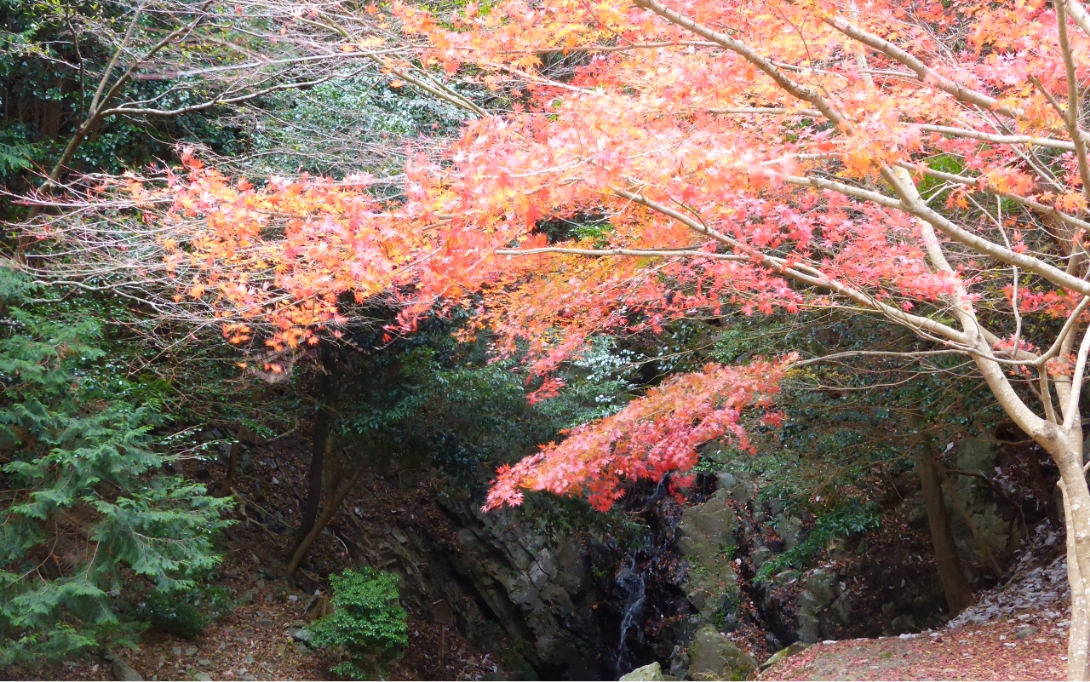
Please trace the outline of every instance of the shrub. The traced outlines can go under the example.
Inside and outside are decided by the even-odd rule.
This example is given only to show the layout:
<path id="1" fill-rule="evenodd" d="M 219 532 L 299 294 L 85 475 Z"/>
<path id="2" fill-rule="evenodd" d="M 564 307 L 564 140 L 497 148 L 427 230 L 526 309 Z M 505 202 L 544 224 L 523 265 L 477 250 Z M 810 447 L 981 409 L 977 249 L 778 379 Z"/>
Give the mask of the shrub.
<path id="1" fill-rule="evenodd" d="M 396 658 L 408 642 L 407 633 L 406 612 L 399 604 L 397 577 L 390 573 L 366 568 L 360 573 L 346 569 L 340 576 L 331 575 L 333 613 L 317 620 L 312 628 L 314 644 L 321 647 L 337 647 L 342 650 L 346 659 L 332 668 L 332 672 L 341 677 L 354 680 L 369 679 L 376 674 L 381 674 L 387 664 Z"/>
<path id="2" fill-rule="evenodd" d="M 848 537 L 854 534 L 864 533 L 880 526 L 881 522 L 877 507 L 874 503 L 864 504 L 856 500 L 850 501 L 818 516 L 814 526 L 805 540 L 789 550 L 765 563 L 757 572 L 756 580 L 760 582 L 768 582 L 776 572 L 789 568 L 801 568 L 810 563 L 820 552 L 825 543 L 836 537 Z"/>
<path id="3" fill-rule="evenodd" d="M 208 623 L 229 614 L 233 609 L 234 605 L 228 590 L 222 587 L 204 587 L 190 590 L 182 590 L 172 593 L 158 591 L 150 593 L 138 609 L 136 614 L 139 619 L 148 622 L 151 629 L 187 639 L 192 639 L 202 634 Z"/>

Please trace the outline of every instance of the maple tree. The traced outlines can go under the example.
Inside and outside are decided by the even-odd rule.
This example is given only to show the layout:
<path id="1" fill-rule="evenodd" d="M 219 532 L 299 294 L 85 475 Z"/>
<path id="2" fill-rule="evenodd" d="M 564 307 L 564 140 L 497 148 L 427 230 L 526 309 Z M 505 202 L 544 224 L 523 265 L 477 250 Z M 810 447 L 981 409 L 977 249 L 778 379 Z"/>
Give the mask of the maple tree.
<path id="1" fill-rule="evenodd" d="M 671 320 L 738 307 L 752 314 L 830 307 L 899 324 L 935 345 L 929 353 L 971 357 L 998 404 L 1059 466 L 1066 514 L 1072 606 L 1068 668 L 1072 679 L 1090 678 L 1090 492 L 1085 479 L 1080 401 L 1090 347 L 1086 239 L 1090 175 L 1081 83 L 1090 68 L 1090 18 L 1078 0 L 938 3 L 805 1 L 730 2 L 635 0 L 510 0 L 483 10 L 473 3 L 447 17 L 399 4 L 392 9 L 406 33 L 426 40 L 414 63 L 475 79 L 511 102 L 510 112 L 481 111 L 444 153 L 413 156 L 397 199 L 377 202 L 357 183 L 306 179 L 254 189 L 190 164 L 188 175 L 157 194 L 134 180 L 129 208 L 169 205 L 145 236 L 160 249 L 143 266 L 161 262 L 184 287 L 176 296 L 204 304 L 232 342 L 250 342 L 259 322 L 267 326 L 261 337 L 276 353 L 316 341 L 315 331 L 341 324 L 340 294 L 396 297 L 406 326 L 437 303 L 483 302 L 479 323 L 496 331 L 500 353 L 528 352 L 530 369 L 546 379 L 536 398 L 560 389 L 550 375 L 600 332 L 658 330 Z M 487 504 L 518 503 L 520 488 L 586 494 L 601 507 L 618 497 L 623 480 L 691 468 L 699 442 L 729 435 L 745 445 L 737 414 L 747 406 L 765 407 L 793 357 L 679 377 L 501 474 Z M 547 221 L 575 225 L 560 239 L 539 228 Z"/>
<path id="2" fill-rule="evenodd" d="M 1082 108 L 1090 42 L 1090 19 L 1080 2 L 955 3 L 701 2 L 555 0 L 538 4 L 513 1 L 443 20 L 411 7 L 396 8 L 408 31 L 427 35 L 432 46 L 421 57 L 452 72 L 471 63 L 490 87 L 511 91 L 515 112 L 472 123 L 451 152 L 452 167 L 435 167 L 420 194 L 433 197 L 435 209 L 494 237 L 487 284 L 499 292 L 492 322 L 510 344 L 527 343 L 542 373 L 576 352 L 590 335 L 609 329 L 656 328 L 667 320 L 736 305 L 758 312 L 832 306 L 883 317 L 935 342 L 935 351 L 970 356 L 1003 410 L 1059 465 L 1065 502 L 1072 600 L 1068 675 L 1086 679 L 1090 638 L 1090 495 L 1085 478 L 1080 400 L 1090 342 L 1085 310 L 1090 300 L 1084 230 L 1090 175 Z M 619 415 L 576 431 L 568 440 L 501 474 L 489 503 L 518 502 L 517 487 L 564 491 L 609 474 L 613 456 L 631 458 L 630 436 L 644 453 L 667 447 L 674 434 L 715 437 L 730 420 L 692 427 L 715 414 L 727 386 L 710 379 L 725 370 L 713 366 L 703 381 L 687 378 L 636 401 Z M 575 220 L 586 214 L 608 215 L 608 229 L 562 244 L 549 242 L 533 228 L 542 218 Z M 584 54 L 585 64 L 570 78 L 551 78 L 543 54 Z M 663 413 L 653 407 L 668 396 L 671 404 Z"/>

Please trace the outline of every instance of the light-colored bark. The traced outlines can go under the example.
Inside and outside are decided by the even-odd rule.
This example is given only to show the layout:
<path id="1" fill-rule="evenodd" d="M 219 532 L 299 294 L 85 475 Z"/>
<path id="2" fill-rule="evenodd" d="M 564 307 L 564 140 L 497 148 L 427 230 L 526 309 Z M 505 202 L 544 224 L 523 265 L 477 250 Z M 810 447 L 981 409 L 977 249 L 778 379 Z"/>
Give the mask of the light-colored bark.
<path id="1" fill-rule="evenodd" d="M 1061 466 L 1061 480 L 1059 484 L 1063 494 L 1064 512 L 1067 542 L 1068 575 L 1071 594 L 1071 607 L 1068 646 L 1068 680 L 1085 680 L 1090 678 L 1090 596 L 1085 578 L 1090 572 L 1090 497 L 1081 463 L 1081 454 L 1068 448 L 1066 453 L 1052 454 L 1054 458 L 1068 462 L 1068 466 Z"/>

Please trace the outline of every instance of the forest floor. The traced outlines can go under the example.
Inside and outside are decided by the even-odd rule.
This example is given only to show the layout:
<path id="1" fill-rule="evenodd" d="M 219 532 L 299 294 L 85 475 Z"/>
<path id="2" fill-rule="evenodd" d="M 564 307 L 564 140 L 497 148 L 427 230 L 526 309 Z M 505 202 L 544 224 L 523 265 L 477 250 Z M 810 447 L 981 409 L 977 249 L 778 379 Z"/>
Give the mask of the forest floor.
<path id="1" fill-rule="evenodd" d="M 1057 533 L 1041 525 L 1027 551 L 1023 552 L 1008 581 L 979 595 L 977 602 L 942 629 L 893 637 L 822 642 L 768 669 L 759 678 L 763 680 L 916 680 L 929 679 L 966 680 L 1058 680 L 1066 677 L 1068 610 L 1067 570 L 1062 540 Z"/>
<path id="2" fill-rule="evenodd" d="M 776 665 L 760 676 L 761 680 L 1057 680 L 1066 678 L 1066 628 L 1047 619 L 1023 613 L 1024 618 L 1005 619 L 959 629 L 875 639 L 863 639 L 821 643 Z"/>

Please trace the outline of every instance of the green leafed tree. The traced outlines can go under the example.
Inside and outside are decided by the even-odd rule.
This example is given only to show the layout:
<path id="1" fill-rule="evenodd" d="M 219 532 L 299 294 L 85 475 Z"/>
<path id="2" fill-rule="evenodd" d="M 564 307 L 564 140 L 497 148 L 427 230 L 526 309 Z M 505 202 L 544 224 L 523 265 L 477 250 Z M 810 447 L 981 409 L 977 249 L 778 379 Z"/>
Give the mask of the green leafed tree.
<path id="1" fill-rule="evenodd" d="M 153 400 L 138 404 L 110 391 L 115 379 L 106 350 L 110 345 L 97 318 L 82 301 L 40 301 L 48 292 L 35 289 L 12 271 L 0 268 L 0 482 L 0 668 L 22 660 L 48 660 L 90 647 L 122 641 L 139 630 L 139 624 L 127 615 L 138 599 L 153 593 L 186 589 L 220 561 L 213 547 L 214 534 L 227 523 L 220 516 L 228 501 L 207 496 L 204 486 L 190 484 L 164 467 L 170 460 L 153 448 L 157 411 Z"/>

